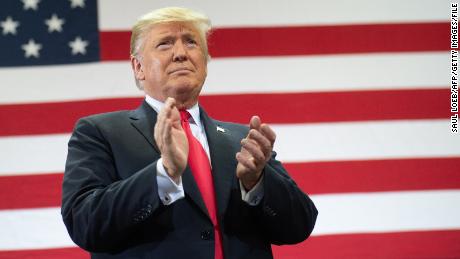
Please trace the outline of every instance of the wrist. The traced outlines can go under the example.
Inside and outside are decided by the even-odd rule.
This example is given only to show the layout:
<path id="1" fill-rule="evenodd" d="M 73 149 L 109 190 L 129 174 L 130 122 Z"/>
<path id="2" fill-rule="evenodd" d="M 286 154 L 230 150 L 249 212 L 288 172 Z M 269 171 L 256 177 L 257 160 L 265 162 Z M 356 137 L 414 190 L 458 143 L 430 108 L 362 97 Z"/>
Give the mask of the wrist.
<path id="1" fill-rule="evenodd" d="M 262 174 L 262 172 L 259 173 L 255 175 L 252 175 L 252 177 L 248 177 L 241 179 L 242 184 L 246 191 L 249 191 L 254 188 L 255 184 L 256 186 L 259 181 L 260 181 Z"/>
<path id="2" fill-rule="evenodd" d="M 171 179 L 172 180 L 177 184 L 181 183 L 180 182 L 180 174 L 177 173 L 177 170 L 174 170 L 173 167 L 168 166 L 163 159 L 163 166 L 167 174 Z"/>

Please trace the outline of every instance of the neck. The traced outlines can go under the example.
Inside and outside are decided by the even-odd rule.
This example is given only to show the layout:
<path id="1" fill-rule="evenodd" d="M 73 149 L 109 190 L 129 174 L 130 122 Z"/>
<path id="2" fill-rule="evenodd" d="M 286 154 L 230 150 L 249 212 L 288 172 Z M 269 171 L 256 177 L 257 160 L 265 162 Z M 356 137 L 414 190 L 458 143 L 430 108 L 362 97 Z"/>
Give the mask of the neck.
<path id="1" fill-rule="evenodd" d="M 164 103 L 168 97 L 171 97 L 175 99 L 176 103 L 176 107 L 179 109 L 188 109 L 192 107 L 196 104 L 198 103 L 198 97 L 190 97 L 190 94 L 177 95 L 173 96 L 167 96 L 149 93 L 145 91 L 145 94 L 158 101 Z"/>

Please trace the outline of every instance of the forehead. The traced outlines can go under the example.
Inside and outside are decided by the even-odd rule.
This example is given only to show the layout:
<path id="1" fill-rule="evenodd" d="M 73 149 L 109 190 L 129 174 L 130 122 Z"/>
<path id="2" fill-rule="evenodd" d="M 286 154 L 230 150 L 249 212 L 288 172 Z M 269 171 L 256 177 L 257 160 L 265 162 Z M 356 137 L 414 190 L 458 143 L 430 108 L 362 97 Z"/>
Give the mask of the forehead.
<path id="1" fill-rule="evenodd" d="M 176 22 L 171 22 L 169 23 L 164 23 L 152 25 L 150 29 L 147 34 L 150 39 L 169 37 L 173 36 L 174 37 L 179 37 L 185 35 L 189 35 L 195 37 L 199 37 L 199 33 L 195 27 L 191 24 L 190 23 Z"/>

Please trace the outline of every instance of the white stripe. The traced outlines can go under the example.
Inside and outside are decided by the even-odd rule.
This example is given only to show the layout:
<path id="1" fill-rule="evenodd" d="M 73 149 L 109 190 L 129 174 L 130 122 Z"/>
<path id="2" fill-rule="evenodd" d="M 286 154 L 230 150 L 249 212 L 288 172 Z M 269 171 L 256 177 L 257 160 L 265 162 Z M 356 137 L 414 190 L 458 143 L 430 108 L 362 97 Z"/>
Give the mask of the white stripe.
<path id="1" fill-rule="evenodd" d="M 67 155 L 67 144 L 70 137 L 69 134 L 54 134 L 52 135 L 26 136 L 16 137 L 6 137 L 0 138 L 0 153 L 2 161 L 0 164 L 0 175 L 16 175 L 32 173 L 46 173 L 63 172 Z"/>
<path id="2" fill-rule="evenodd" d="M 113 62 L 109 63 L 92 63 L 73 65 L 65 65 L 13 68 L 4 68 L 0 69 L 0 85 L 13 85 L 16 87 L 4 87 L 5 94 L 0 94 L 0 103 L 38 102 L 76 100 L 100 98 L 141 96 L 144 94 L 136 88 L 130 65 L 128 62 Z"/>
<path id="3" fill-rule="evenodd" d="M 312 235 L 356 233 L 389 232 L 428 230 L 437 230 L 460 229 L 460 191 L 451 191 L 428 191 L 406 192 L 368 193 L 359 194 L 315 195 L 312 198 L 318 208 L 319 214 L 317 224 Z"/>
<path id="4" fill-rule="evenodd" d="M 444 61 L 449 57 L 449 52 L 435 52 L 431 53 L 414 53 L 384 54 L 313 56 L 254 58 L 217 59 L 210 63 L 206 84 L 205 93 L 216 94 L 233 92 L 242 93 L 263 92 L 296 92 L 319 91 L 354 90 L 412 88 L 423 88 L 444 87 L 448 85 L 450 79 L 445 75 L 449 65 Z"/>
<path id="5" fill-rule="evenodd" d="M 277 140 L 275 144 L 275 149 L 278 153 L 278 159 L 285 162 L 323 161 L 381 159 L 424 157 L 445 157 L 460 156 L 460 138 L 451 134 L 449 130 L 449 120 L 411 120 L 409 121 L 387 121 L 336 123 L 273 125 L 273 129 L 277 134 Z M 62 172 L 64 168 L 64 162 L 66 158 L 68 134 L 10 137 L 0 137 L 0 156 L 3 160 L 0 164 L 0 175 L 58 172 Z"/>
<path id="6" fill-rule="evenodd" d="M 76 246 L 70 238 L 65 228 L 65 226 L 62 220 L 59 208 L 41 208 L 39 209 L 2 210 L 0 210 L 0 229 L 2 230 L 0 236 L 0 250 L 39 249 Z"/>
<path id="7" fill-rule="evenodd" d="M 331 195 L 313 195 L 312 198 L 319 211 L 318 222 L 312 235 L 381 232 L 392 232 L 426 230 L 439 230 L 460 229 L 460 207 L 456 205 L 460 203 L 460 191 L 419 191 L 417 192 L 399 192 Z M 0 228 L 3 232 L 0 236 L 0 250 L 16 249 L 48 248 L 57 247 L 72 246 L 72 242 L 69 238 L 61 219 L 58 207 L 48 209 L 34 209 L 6 210 L 0 211 Z"/>
<path id="8" fill-rule="evenodd" d="M 324 1 L 306 0 L 290 0 L 288 4 L 282 1 L 247 1 L 243 0 L 225 1 L 217 1 L 209 0 L 201 1 L 167 0 L 147 1 L 149 0 L 138 1 L 134 4 L 128 1 L 121 0 L 99 1 L 99 23 L 102 30 L 130 29 L 138 17 L 154 9 L 169 6 L 185 6 L 207 14 L 215 27 L 269 26 L 308 24 L 353 24 L 376 23 L 416 22 L 425 21 L 448 21 L 450 4 L 448 0 L 427 0 L 423 1 L 411 0 L 400 1 L 396 0 L 379 1 L 375 0 L 356 0 L 352 1 L 330 0 Z"/>
<path id="9" fill-rule="evenodd" d="M 449 87 L 449 62 L 449 52 L 413 53 L 354 55 L 337 55 L 253 58 L 213 59 L 209 64 L 208 76 L 202 94 L 266 93 L 273 92 L 339 91 L 413 88 L 411 89 Z M 98 63 L 77 65 L 0 69 L 0 85 L 14 85 L 14 87 L 4 87 L 0 96 L 0 103 L 13 103 L 75 100 L 101 98 L 141 96 L 143 93 L 136 88 L 130 66 L 128 62 L 104 62 Z"/>
<path id="10" fill-rule="evenodd" d="M 409 120 L 407 121 L 386 121 L 352 122 L 305 124 L 277 125 L 273 128 L 277 134 L 277 141 L 274 146 L 278 154 L 278 159 L 285 162 L 314 161 L 357 160 L 406 158 L 419 157 L 439 157 L 460 156 L 460 138 L 450 133 L 450 120 Z"/>

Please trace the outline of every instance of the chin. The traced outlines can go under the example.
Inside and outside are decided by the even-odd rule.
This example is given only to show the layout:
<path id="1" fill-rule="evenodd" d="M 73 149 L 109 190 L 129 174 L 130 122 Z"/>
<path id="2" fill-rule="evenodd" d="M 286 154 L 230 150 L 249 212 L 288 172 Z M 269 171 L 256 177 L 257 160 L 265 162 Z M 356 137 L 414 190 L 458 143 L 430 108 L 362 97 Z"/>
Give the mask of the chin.
<path id="1" fill-rule="evenodd" d="M 195 104 L 198 98 L 198 96 L 201 90 L 201 86 L 187 82 L 188 83 L 183 83 L 175 85 L 169 89 L 167 96 L 173 97 L 174 98 L 179 102 L 187 106 Z"/>

